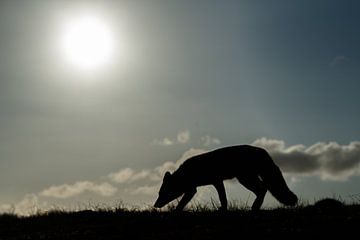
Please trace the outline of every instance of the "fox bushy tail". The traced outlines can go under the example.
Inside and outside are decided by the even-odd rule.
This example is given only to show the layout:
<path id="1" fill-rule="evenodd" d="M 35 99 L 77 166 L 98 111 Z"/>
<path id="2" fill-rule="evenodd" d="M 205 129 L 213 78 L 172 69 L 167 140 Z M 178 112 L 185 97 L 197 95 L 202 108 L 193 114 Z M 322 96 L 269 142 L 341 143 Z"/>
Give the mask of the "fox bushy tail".
<path id="1" fill-rule="evenodd" d="M 266 168 L 263 169 L 261 176 L 262 179 L 266 185 L 270 193 L 280 202 L 285 205 L 289 205 L 292 206 L 296 204 L 298 200 L 297 196 L 289 189 L 282 174 L 280 169 L 279 168 L 273 161 L 269 155 L 267 154 L 270 161 L 267 161 Z"/>

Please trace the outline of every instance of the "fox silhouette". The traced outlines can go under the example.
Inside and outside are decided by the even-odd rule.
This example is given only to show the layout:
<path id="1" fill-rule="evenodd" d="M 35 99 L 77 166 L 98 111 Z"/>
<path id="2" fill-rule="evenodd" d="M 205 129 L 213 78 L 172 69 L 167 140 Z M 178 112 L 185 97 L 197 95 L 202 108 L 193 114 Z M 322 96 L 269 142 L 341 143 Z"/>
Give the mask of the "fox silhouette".
<path id="1" fill-rule="evenodd" d="M 247 145 L 239 145 L 221 148 L 202 154 L 192 157 L 183 162 L 174 173 L 166 172 L 163 178 L 163 181 L 159 191 L 159 195 L 154 205 L 155 208 L 160 208 L 181 196 L 182 197 L 175 210 L 182 210 L 193 197 L 197 191 L 197 186 L 212 185 L 217 189 L 221 205 L 220 209 L 227 210 L 227 199 L 223 180 L 235 178 L 244 186 L 255 194 L 256 197 L 252 205 L 252 210 L 258 210 L 263 203 L 265 195 L 268 190 L 278 201 L 285 205 L 294 206 L 298 200 L 297 196 L 289 189 L 279 168 L 273 161 L 268 152 L 264 149 L 258 147 Z"/>

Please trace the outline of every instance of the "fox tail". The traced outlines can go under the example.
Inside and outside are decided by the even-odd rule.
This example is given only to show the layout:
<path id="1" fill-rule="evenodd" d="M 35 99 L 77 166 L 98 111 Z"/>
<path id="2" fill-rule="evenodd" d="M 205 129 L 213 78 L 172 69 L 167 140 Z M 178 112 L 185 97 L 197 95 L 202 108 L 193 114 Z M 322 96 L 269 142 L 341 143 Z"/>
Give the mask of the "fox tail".
<path id="1" fill-rule="evenodd" d="M 298 198 L 288 187 L 282 174 L 280 169 L 279 168 L 273 161 L 269 155 L 268 156 L 271 160 L 271 164 L 270 164 L 265 168 L 263 174 L 262 172 L 261 177 L 270 193 L 280 202 L 285 205 L 292 206 L 296 205 Z"/>

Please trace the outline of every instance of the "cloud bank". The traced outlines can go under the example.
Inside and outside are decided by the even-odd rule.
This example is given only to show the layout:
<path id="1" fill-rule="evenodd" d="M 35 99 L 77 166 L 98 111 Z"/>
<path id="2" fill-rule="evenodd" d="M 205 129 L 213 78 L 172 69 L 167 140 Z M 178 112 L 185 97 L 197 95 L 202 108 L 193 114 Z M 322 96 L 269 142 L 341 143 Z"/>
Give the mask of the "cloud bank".
<path id="1" fill-rule="evenodd" d="M 319 142 L 307 147 L 302 144 L 287 146 L 285 142 L 281 140 L 261 138 L 256 140 L 251 144 L 266 149 L 285 174 L 290 177 L 296 177 L 298 181 L 300 177 L 316 176 L 324 181 L 328 180 L 335 181 L 345 181 L 350 177 L 355 176 L 360 174 L 360 142 L 355 141 L 351 142 L 347 145 L 341 145 L 335 142 Z M 205 149 L 201 149 L 191 148 L 182 155 L 178 160 L 165 162 L 161 165 L 150 169 L 136 171 L 130 168 L 126 168 L 114 173 L 109 174 L 108 178 L 115 183 L 133 183 L 133 189 L 129 191 L 132 194 L 138 194 L 151 195 L 156 194 L 160 186 L 163 177 L 166 171 L 174 171 L 187 159 L 193 156 L 207 152 Z M 204 138 L 205 142 L 217 144 L 216 138 Z M 146 184 L 138 184 L 141 179 Z M 241 160 L 247 160 L 251 161 L 251 159 L 238 159 Z"/>
<path id="2" fill-rule="evenodd" d="M 40 192 L 40 196 L 48 197 L 59 198 L 63 199 L 76 196 L 81 194 L 85 192 L 89 192 L 97 194 L 103 196 L 107 197 L 112 196 L 117 192 L 117 188 L 106 182 L 98 184 L 88 181 L 82 181 L 78 182 L 75 182 L 77 183 L 71 185 L 67 184 L 52 186 Z"/>
<path id="3" fill-rule="evenodd" d="M 349 177 L 360 174 L 360 141 L 355 141 L 351 142 L 347 145 L 341 145 L 335 142 L 319 142 L 307 147 L 300 144 L 298 145 L 286 146 L 285 141 L 263 138 L 253 141 L 253 145 L 265 148 L 270 154 L 274 160 L 285 173 L 301 175 L 305 176 L 310 175 L 314 175 L 318 176 L 323 180 L 335 180 L 344 181 L 348 179 Z"/>
<path id="4" fill-rule="evenodd" d="M 136 170 L 131 168 L 123 168 L 116 172 L 111 173 L 106 176 L 101 177 L 105 182 L 96 183 L 91 181 L 80 181 L 70 184 L 55 185 L 45 189 L 37 194 L 27 194 L 21 201 L 16 204 L 4 204 L 0 205 L 0 212 L 12 212 L 23 215 L 36 212 L 39 206 L 44 208 L 46 202 L 42 201 L 40 197 L 50 198 L 65 199 L 78 196 L 84 193 L 90 193 L 105 197 L 113 197 L 120 189 L 122 194 L 150 196 L 153 197 L 158 191 L 164 175 L 166 171 L 174 171 L 187 159 L 193 156 L 207 152 L 207 149 L 190 148 L 177 160 L 165 162 L 162 164 L 149 169 Z M 254 141 L 252 145 L 258 146 L 267 150 L 275 161 L 279 166 L 285 175 L 296 178 L 299 182 L 303 177 L 316 176 L 325 181 L 345 181 L 354 176 L 360 175 L 360 141 L 353 141 L 346 145 L 341 145 L 335 142 L 319 142 L 309 146 L 300 144 L 287 146 L 285 142 L 281 140 L 261 138 Z M 208 143 L 213 146 L 221 142 L 212 137 L 204 137 L 201 143 Z M 252 161 L 250 159 L 239 159 L 239 161 L 246 160 Z M 187 137 L 182 138 L 183 138 L 184 142 Z"/>
<path id="5" fill-rule="evenodd" d="M 318 176 L 321 180 L 344 181 L 350 177 L 360 174 L 360 142 L 357 141 L 351 142 L 347 145 L 341 145 L 335 142 L 319 142 L 307 147 L 302 144 L 287 146 L 285 142 L 281 140 L 261 138 L 254 141 L 252 145 L 258 146 L 266 149 L 285 174 L 292 177 L 297 177 Z M 174 161 L 167 161 L 160 165 L 150 169 L 135 170 L 131 168 L 123 168 L 104 177 L 110 182 L 121 185 L 128 184 L 126 187 L 120 187 L 127 190 L 127 193 L 150 195 L 155 194 L 158 190 L 162 179 L 166 171 L 173 172 L 187 159 L 193 156 L 207 152 L 209 150 L 194 148 L 190 148 L 178 159 Z M 46 197 L 50 197 L 63 199 L 77 196 L 83 193 L 88 192 L 107 197 L 112 196 L 116 193 L 118 189 L 109 183 L 105 182 L 99 184 L 89 181 L 81 181 L 73 184 L 65 184 L 52 186 L 40 192 L 39 196 Z M 202 139 L 203 143 L 207 143 L 210 145 L 221 143 L 219 139 L 207 136 Z M 187 139 L 186 134 L 180 138 L 182 142 Z M 239 159 L 240 161 L 246 159 Z"/>

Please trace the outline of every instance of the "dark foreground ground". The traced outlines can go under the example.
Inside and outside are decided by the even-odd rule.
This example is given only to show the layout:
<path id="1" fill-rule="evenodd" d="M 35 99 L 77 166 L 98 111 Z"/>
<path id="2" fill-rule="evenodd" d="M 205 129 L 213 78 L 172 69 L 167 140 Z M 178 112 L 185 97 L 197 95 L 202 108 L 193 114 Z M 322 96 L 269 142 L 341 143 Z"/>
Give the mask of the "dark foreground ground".
<path id="1" fill-rule="evenodd" d="M 0 239 L 74 239 L 78 240 L 85 239 L 89 240 L 94 239 L 166 239 L 170 240 L 179 239 L 250 239 L 273 239 L 277 238 L 298 239 L 322 239 L 326 237 L 359 239 L 360 233 L 360 205 L 333 207 L 322 206 L 301 207 L 290 209 L 284 209 L 262 210 L 258 212 L 253 212 L 245 210 L 235 210 L 226 212 L 210 211 L 199 211 L 178 213 L 174 212 L 136 211 L 119 210 L 113 211 L 87 211 L 67 213 L 63 212 L 52 212 L 36 216 L 21 218 L 11 215 L 0 215 Z"/>

